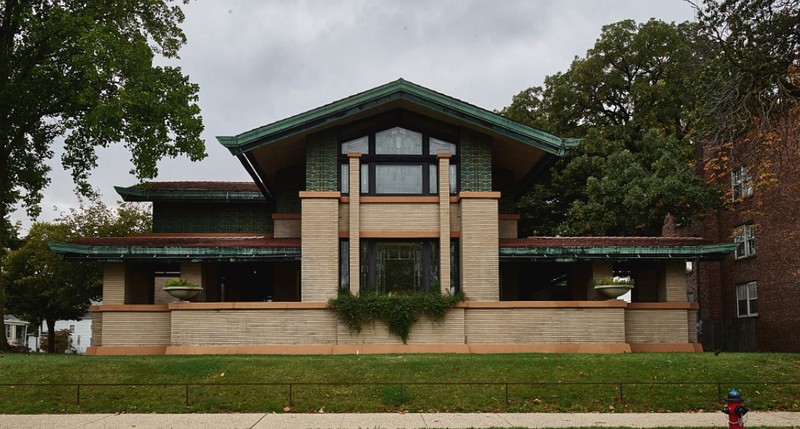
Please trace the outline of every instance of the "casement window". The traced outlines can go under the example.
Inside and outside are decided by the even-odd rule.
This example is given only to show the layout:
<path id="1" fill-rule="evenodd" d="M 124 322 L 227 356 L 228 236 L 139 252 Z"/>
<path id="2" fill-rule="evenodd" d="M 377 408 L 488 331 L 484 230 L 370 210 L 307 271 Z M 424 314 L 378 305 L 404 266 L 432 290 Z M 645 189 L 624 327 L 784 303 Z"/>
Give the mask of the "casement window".
<path id="1" fill-rule="evenodd" d="M 752 178 L 745 167 L 741 166 L 731 172 L 732 200 L 736 201 L 753 195 L 753 183 Z"/>
<path id="2" fill-rule="evenodd" d="M 430 291 L 439 287 L 439 249 L 437 240 L 362 240 L 360 252 L 360 283 L 362 288 L 375 290 L 380 293 Z"/>
<path id="3" fill-rule="evenodd" d="M 737 305 L 737 313 L 738 317 L 749 317 L 758 315 L 757 296 L 757 282 L 747 282 L 749 283 L 738 284 L 736 285 Z"/>
<path id="4" fill-rule="evenodd" d="M 750 224 L 745 224 L 736 228 L 735 233 L 734 241 L 740 245 L 736 248 L 735 258 L 739 259 L 755 255 L 756 254 L 755 233 L 755 226 Z"/>
<path id="5" fill-rule="evenodd" d="M 431 136 L 424 132 L 420 132 L 400 127 L 393 127 L 343 142 L 340 146 L 339 167 L 339 185 L 342 193 L 349 194 L 349 166 L 348 153 L 357 152 L 361 154 L 360 185 L 361 194 L 370 195 L 438 195 L 438 163 L 437 154 L 442 153 L 450 153 L 449 178 L 450 194 L 458 193 L 458 153 L 456 144 Z"/>

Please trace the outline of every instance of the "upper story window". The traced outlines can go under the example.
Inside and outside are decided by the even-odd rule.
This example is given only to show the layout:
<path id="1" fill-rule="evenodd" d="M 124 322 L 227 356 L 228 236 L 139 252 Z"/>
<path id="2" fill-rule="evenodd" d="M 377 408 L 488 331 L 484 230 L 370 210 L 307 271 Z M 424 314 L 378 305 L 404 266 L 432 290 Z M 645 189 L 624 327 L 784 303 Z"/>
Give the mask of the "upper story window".
<path id="1" fill-rule="evenodd" d="M 749 317 L 758 315 L 757 296 L 757 282 L 747 282 L 749 283 L 738 284 L 736 285 L 737 305 L 737 313 L 738 317 Z"/>
<path id="2" fill-rule="evenodd" d="M 744 258 L 755 255 L 756 251 L 755 238 L 755 225 L 745 224 L 747 225 L 742 225 L 736 228 L 734 241 L 739 244 L 735 252 L 736 259 Z"/>
<path id="3" fill-rule="evenodd" d="M 449 192 L 453 194 L 458 192 L 458 153 L 456 144 L 433 137 L 424 132 L 420 132 L 400 127 L 393 127 L 341 143 L 339 179 L 341 193 L 350 193 L 348 153 L 357 152 L 361 154 L 360 189 L 362 194 L 371 195 L 438 195 L 438 153 L 451 153 L 449 169 Z"/>
<path id="4" fill-rule="evenodd" d="M 745 167 L 741 166 L 731 172 L 732 200 L 736 201 L 753 195 L 753 183 L 752 178 Z"/>

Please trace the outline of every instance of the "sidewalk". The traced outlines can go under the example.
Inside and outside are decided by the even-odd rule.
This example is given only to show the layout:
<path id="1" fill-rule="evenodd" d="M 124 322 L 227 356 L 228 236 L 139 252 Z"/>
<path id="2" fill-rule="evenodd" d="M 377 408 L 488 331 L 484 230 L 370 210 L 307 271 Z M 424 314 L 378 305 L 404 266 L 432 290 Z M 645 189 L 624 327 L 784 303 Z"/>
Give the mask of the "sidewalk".
<path id="1" fill-rule="evenodd" d="M 721 412 L 708 413 L 520 413 L 426 413 L 334 414 L 102 414 L 28 415 L 0 415 L 0 428 L 40 428 L 44 429 L 77 428 L 248 428 L 270 429 L 297 428 L 465 428 L 515 427 L 538 428 L 595 427 L 629 427 L 644 428 L 667 427 L 704 427 L 727 428 L 727 417 Z M 788 427 L 800 428 L 800 412 L 750 412 L 745 426 Z"/>

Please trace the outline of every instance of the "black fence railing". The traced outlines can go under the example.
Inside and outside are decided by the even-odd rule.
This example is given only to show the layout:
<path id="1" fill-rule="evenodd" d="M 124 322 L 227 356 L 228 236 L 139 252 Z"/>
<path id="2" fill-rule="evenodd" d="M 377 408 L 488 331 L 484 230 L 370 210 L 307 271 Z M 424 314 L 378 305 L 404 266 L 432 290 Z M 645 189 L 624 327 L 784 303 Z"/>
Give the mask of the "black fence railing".
<path id="1" fill-rule="evenodd" d="M 238 383 L 56 383 L 0 383 L 0 388 L 30 388 L 37 389 L 60 388 L 75 388 L 75 405 L 81 406 L 81 389 L 89 387 L 93 388 L 136 387 L 170 387 L 183 389 L 183 405 L 188 407 L 190 403 L 190 387 L 220 388 L 233 387 L 283 387 L 286 391 L 286 404 L 290 407 L 294 405 L 293 396 L 299 388 L 333 386 L 342 387 L 393 386 L 399 389 L 399 402 L 405 402 L 405 389 L 409 387 L 430 386 L 495 386 L 503 390 L 505 397 L 505 405 L 509 405 L 509 388 L 521 386 L 554 386 L 565 387 L 606 386 L 613 387 L 617 394 L 614 399 L 620 401 L 626 400 L 625 392 L 626 387 L 639 386 L 706 386 L 716 389 L 717 400 L 722 401 L 727 393 L 722 387 L 760 386 L 768 388 L 772 386 L 800 386 L 800 381 L 645 381 L 581 382 L 576 381 L 554 382 L 535 381 L 517 382 L 493 382 L 260 382 Z"/>

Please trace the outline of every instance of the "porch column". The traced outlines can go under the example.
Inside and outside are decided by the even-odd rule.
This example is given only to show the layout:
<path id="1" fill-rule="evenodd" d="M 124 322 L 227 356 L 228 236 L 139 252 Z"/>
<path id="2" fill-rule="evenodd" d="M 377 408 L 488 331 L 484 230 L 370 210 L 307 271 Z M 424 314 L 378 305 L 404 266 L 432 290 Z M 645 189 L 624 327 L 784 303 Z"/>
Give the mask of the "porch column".
<path id="1" fill-rule="evenodd" d="M 444 294 L 449 293 L 451 280 L 450 263 L 450 192 L 449 164 L 451 153 L 440 153 L 437 155 L 438 161 L 438 169 L 439 173 L 438 186 L 439 210 L 439 256 L 440 266 L 439 270 L 440 282 L 440 288 L 439 293 Z"/>
<path id="2" fill-rule="evenodd" d="M 354 152 L 347 154 L 349 159 L 349 274 L 349 287 L 352 295 L 358 295 L 360 290 L 360 260 L 359 262 L 360 237 L 360 153 Z"/>
<path id="3" fill-rule="evenodd" d="M 107 263 L 103 265 L 103 304 L 125 304 L 125 291 L 126 287 L 125 276 L 126 268 L 124 262 L 116 262 L 112 263 Z"/>

